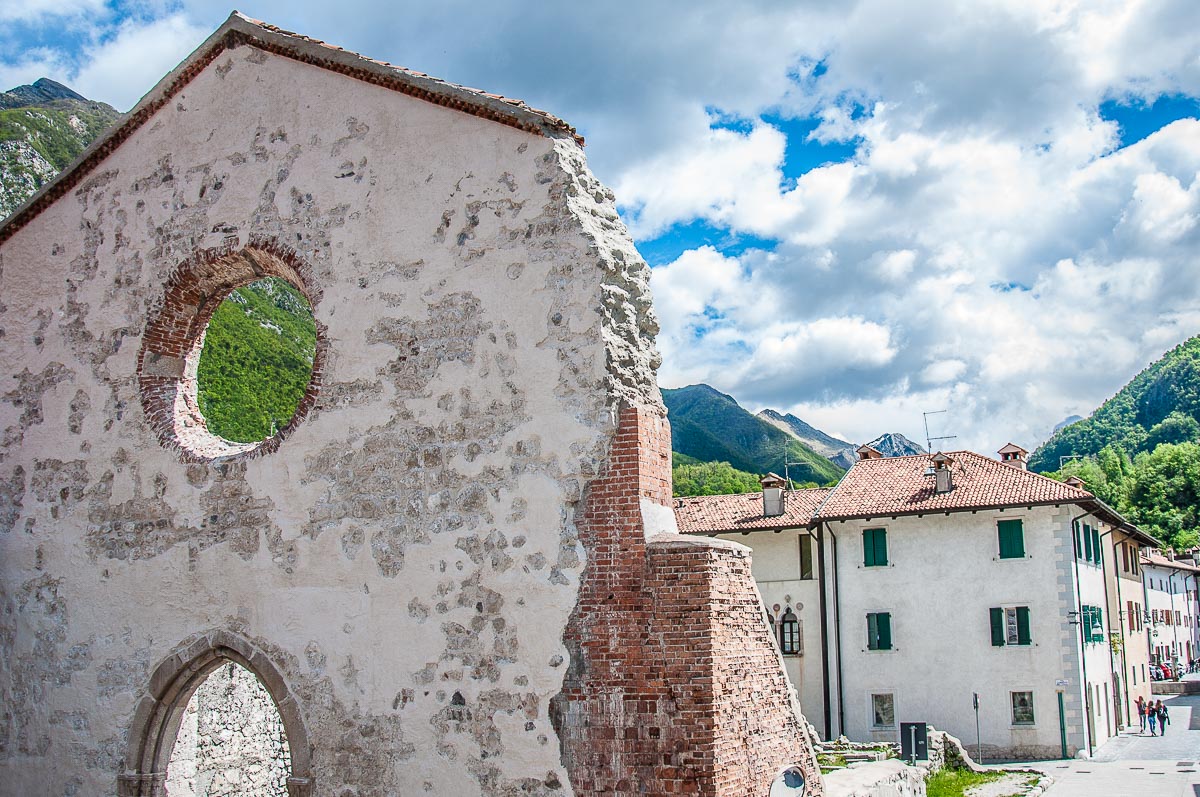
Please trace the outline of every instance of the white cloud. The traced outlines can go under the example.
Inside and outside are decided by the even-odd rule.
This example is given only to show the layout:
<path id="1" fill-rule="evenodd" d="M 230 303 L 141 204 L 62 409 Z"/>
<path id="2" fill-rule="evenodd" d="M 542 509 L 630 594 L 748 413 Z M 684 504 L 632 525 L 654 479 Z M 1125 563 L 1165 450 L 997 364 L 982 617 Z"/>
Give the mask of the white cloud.
<path id="1" fill-rule="evenodd" d="M 368 0 L 327 3 L 263 0 L 252 13 L 273 23 L 444 78 L 525 99 L 573 121 L 588 138 L 591 165 L 618 192 L 637 236 L 649 237 L 689 219 L 781 241 L 776 251 L 728 257 L 706 247 L 685 253 L 653 274 L 667 386 L 705 380 L 752 406 L 774 406 L 855 441 L 892 429 L 918 437 L 921 411 L 944 408 L 959 443 L 989 451 L 1009 439 L 1032 446 L 1068 413 L 1085 414 L 1154 357 L 1200 328 L 1200 121 L 1182 120 L 1120 150 L 1117 127 L 1099 117 L 1099 103 L 1113 98 L 1151 101 L 1164 92 L 1200 96 L 1200 33 L 1193 0 L 979 0 L 913 0 L 901 9 L 887 0 L 795 4 L 668 0 L 640 5 L 428 2 L 387 10 Z M 97 29 L 77 51 L 19 46 L 0 67 L 10 86 L 45 74 L 125 109 L 221 23 L 228 7 L 213 0 L 138 6 L 145 18 L 117 21 L 98 0 L 66 0 L 64 19 L 89 20 Z M 785 170 L 797 147 L 853 141 L 854 156 L 799 174 Z M 763 118 L 813 118 L 817 126 L 809 138 Z M 43 25 L 52 6 L 35 0 L 23 6 Z M 739 129 L 712 129 L 717 117 Z"/>
<path id="2" fill-rule="evenodd" d="M 81 67 L 71 79 L 72 88 L 87 97 L 102 100 L 123 111 L 130 108 L 168 72 L 175 68 L 211 31 L 191 23 L 182 13 L 149 22 L 128 21 L 121 25 L 109 39 L 85 49 Z"/>
<path id="3" fill-rule="evenodd" d="M 17 22 L 44 25 L 54 24 L 63 18 L 103 14 L 105 10 L 105 0 L 13 0 L 0 5 L 0 22 L 9 23 Z"/>

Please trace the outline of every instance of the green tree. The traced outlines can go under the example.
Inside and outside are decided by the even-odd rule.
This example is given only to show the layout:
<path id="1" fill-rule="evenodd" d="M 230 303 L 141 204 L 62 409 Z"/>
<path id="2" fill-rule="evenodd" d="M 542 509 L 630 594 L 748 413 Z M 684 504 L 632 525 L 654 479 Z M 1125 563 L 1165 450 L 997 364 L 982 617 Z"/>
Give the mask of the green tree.
<path id="1" fill-rule="evenodd" d="M 1200 440 L 1200 425 L 1195 418 L 1175 410 L 1169 414 L 1164 420 L 1154 426 L 1148 431 L 1146 439 L 1142 446 L 1143 450 L 1152 451 L 1160 444 L 1174 444 Z"/>
<path id="2" fill-rule="evenodd" d="M 734 468 L 727 462 L 707 462 L 703 463 L 677 465 L 673 468 L 674 496 L 694 496 L 748 493 L 761 489 L 758 476 Z"/>
<path id="3" fill-rule="evenodd" d="M 315 322 L 305 298 L 292 286 L 281 279 L 266 278 L 236 290 L 219 305 L 208 326 L 198 368 L 198 397 L 200 409 L 211 432 L 235 442 L 254 442 L 268 438 L 291 420 L 310 380 L 315 352 Z"/>
<path id="4" fill-rule="evenodd" d="M 1140 454 L 1136 457 L 1125 511 L 1132 521 L 1149 533 L 1177 549 L 1189 548 L 1200 544 L 1200 534 L 1197 530 L 1200 520 L 1200 445 L 1190 442 L 1178 444 L 1161 444 L 1153 451 Z"/>

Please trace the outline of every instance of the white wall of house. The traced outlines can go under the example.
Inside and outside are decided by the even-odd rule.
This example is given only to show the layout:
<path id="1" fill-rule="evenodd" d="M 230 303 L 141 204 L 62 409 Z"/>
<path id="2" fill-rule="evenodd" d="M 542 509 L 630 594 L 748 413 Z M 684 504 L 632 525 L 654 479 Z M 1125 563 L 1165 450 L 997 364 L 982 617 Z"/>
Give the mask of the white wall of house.
<path id="1" fill-rule="evenodd" d="M 1120 627 L 1122 641 L 1117 653 L 1117 670 L 1121 675 L 1118 688 L 1123 706 L 1124 724 L 1137 723 L 1135 701 L 1140 695 L 1145 701 L 1151 698 L 1148 667 L 1150 659 L 1143 619 L 1145 605 L 1137 542 L 1120 539 L 1118 545 L 1128 546 L 1125 554 L 1116 549 L 1112 553 L 1112 571 L 1118 576 L 1110 582 L 1110 604 L 1108 620 L 1111 628 Z"/>
<path id="2" fill-rule="evenodd" d="M 1109 611 L 1105 588 L 1105 571 L 1099 564 L 1091 563 L 1085 558 L 1077 561 L 1076 565 L 1079 588 L 1079 604 L 1085 606 L 1103 607 L 1102 622 L 1106 641 L 1085 643 L 1080 635 L 1080 625 L 1074 625 L 1076 638 L 1084 653 L 1084 665 L 1080 680 L 1072 680 L 1072 688 L 1082 681 L 1087 682 L 1086 702 L 1089 720 L 1088 731 L 1092 748 L 1096 747 L 1116 733 L 1113 707 L 1113 673 L 1115 669 L 1113 652 L 1107 638 L 1109 629 L 1115 627 Z M 1090 526 L 1100 525 L 1094 518 L 1084 517 L 1079 522 Z M 1108 548 L 1111 544 L 1109 537 L 1103 537 L 1102 548 Z M 1107 567 L 1112 567 L 1110 558 Z"/>
<path id="3" fill-rule="evenodd" d="M 752 571 L 764 603 L 776 622 L 776 640 L 782 615 L 790 608 L 800 621 L 802 645 L 798 654 L 785 654 L 783 658 L 787 675 L 796 690 L 804 716 L 821 733 L 824 729 L 824 711 L 819 573 L 815 561 L 816 549 L 814 541 L 813 578 L 800 579 L 800 538 L 808 534 L 805 530 L 790 529 L 781 531 L 759 531 L 718 535 L 722 538 L 749 546 L 753 549 Z"/>
<path id="4" fill-rule="evenodd" d="M 1170 663 L 1178 660 L 1186 665 L 1189 659 L 1198 655 L 1196 638 L 1197 608 L 1194 596 L 1196 578 L 1191 571 L 1144 563 L 1142 572 L 1145 583 L 1145 602 L 1152 619 L 1147 625 L 1151 660 L 1160 663 Z"/>
<path id="5" fill-rule="evenodd" d="M 971 695 L 980 694 L 980 728 L 985 757 L 1057 757 L 1061 749 L 1058 691 L 1063 689 L 1069 753 L 1084 745 L 1078 660 L 1078 628 L 1067 613 L 1076 610 L 1070 506 L 1000 511 L 984 511 L 829 523 L 837 538 L 845 733 L 853 739 L 897 740 L 900 721 L 928 721 L 974 745 L 977 730 Z M 989 609 L 1029 606 L 1031 645 L 992 646 Z M 999 558 L 997 520 L 1022 519 L 1026 557 L 1012 560 Z M 867 650 L 867 613 L 891 613 L 893 650 Z M 870 528 L 887 529 L 888 565 L 881 567 L 864 566 L 863 531 Z M 874 694 L 894 694 L 895 722 L 891 727 L 876 727 L 871 707 Z M 1079 584 L 1087 600 L 1105 606 L 1099 568 L 1082 567 Z M 1013 722 L 1012 694 L 1032 692 L 1034 723 L 1027 725 Z M 1108 669 L 1095 651 L 1088 651 L 1089 681 L 1107 685 Z"/>

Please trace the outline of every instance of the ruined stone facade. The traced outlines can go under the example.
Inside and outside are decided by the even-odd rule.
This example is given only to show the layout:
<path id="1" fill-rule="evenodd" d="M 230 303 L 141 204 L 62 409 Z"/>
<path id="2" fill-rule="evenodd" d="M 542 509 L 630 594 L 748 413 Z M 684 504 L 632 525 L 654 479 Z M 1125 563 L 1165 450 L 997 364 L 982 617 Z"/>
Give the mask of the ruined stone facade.
<path id="1" fill-rule="evenodd" d="M 677 539 L 670 504 L 669 435 L 658 390 L 647 270 L 615 213 L 613 195 L 588 172 L 579 142 L 565 123 L 515 103 L 453 87 L 235 16 L 76 165 L 0 228 L 0 794 L 159 795 L 188 700 L 209 675 L 232 661 L 255 674 L 276 704 L 289 748 L 288 794 L 369 797 L 398 794 L 519 795 L 685 793 L 765 795 L 781 767 L 799 765 L 821 791 L 796 709 L 762 616 L 743 547 Z M 306 294 L 318 325 L 314 378 L 294 420 L 262 444 L 236 447 L 208 433 L 195 406 L 195 358 L 208 316 L 229 291 L 263 275 L 282 276 Z"/>

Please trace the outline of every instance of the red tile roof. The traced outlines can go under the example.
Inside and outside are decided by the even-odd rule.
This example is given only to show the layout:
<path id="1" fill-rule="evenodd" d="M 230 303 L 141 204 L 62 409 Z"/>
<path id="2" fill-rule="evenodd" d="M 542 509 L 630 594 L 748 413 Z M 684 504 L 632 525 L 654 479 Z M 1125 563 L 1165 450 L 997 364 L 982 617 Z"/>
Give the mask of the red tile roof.
<path id="1" fill-rule="evenodd" d="M 762 515 L 762 492 L 733 495 L 718 495 L 676 499 L 675 512 L 680 532 L 696 534 L 710 534 L 727 532 L 807 527 L 812 522 L 815 510 L 831 492 L 830 488 L 811 488 L 786 492 L 785 514 L 768 518 Z"/>
<path id="2" fill-rule="evenodd" d="M 1200 567 L 1195 566 L 1192 562 L 1185 560 L 1173 560 L 1166 557 L 1155 551 L 1143 551 L 1141 557 L 1141 561 L 1144 566 L 1148 565 L 1168 568 L 1196 573 L 1200 573 Z"/>
<path id="3" fill-rule="evenodd" d="M 950 452 L 953 488 L 944 494 L 935 493 L 934 476 L 924 474 L 931 463 L 928 454 L 857 461 L 843 477 L 819 512 L 822 520 L 874 517 L 1000 507 L 1089 502 L 1096 500 L 1091 493 L 972 452 Z"/>
<path id="4" fill-rule="evenodd" d="M 762 517 L 761 493 L 710 496 L 676 499 L 675 515 L 681 533 L 705 534 L 807 527 L 820 520 L 840 520 L 1042 505 L 1073 504 L 1115 526 L 1142 545 L 1155 546 L 1162 544 L 1130 523 L 1089 492 L 969 451 L 946 452 L 951 461 L 953 490 L 937 495 L 934 475 L 925 475 L 932 462 L 928 454 L 857 461 L 835 487 L 789 491 L 785 515 L 771 518 Z"/>

